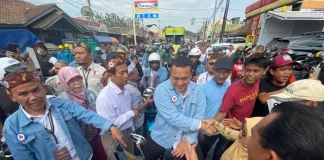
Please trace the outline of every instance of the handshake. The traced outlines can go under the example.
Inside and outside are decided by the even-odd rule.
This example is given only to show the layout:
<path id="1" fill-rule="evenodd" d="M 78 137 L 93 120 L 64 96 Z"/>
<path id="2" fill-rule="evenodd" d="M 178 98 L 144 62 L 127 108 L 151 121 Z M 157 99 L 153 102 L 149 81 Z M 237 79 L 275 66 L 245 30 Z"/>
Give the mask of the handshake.
<path id="1" fill-rule="evenodd" d="M 201 129 L 205 131 L 207 134 L 208 135 L 213 135 L 217 132 L 214 126 L 218 124 L 219 122 L 215 120 L 217 119 L 208 119 L 206 120 L 202 120 L 201 123 Z"/>
<path id="2" fill-rule="evenodd" d="M 241 122 L 234 117 L 233 119 L 224 119 L 224 123 L 222 124 L 215 119 L 202 120 L 201 123 L 201 129 L 205 131 L 208 136 L 214 135 L 217 131 L 217 127 L 218 129 L 226 127 L 236 130 L 241 130 L 242 128 L 242 122 Z"/>

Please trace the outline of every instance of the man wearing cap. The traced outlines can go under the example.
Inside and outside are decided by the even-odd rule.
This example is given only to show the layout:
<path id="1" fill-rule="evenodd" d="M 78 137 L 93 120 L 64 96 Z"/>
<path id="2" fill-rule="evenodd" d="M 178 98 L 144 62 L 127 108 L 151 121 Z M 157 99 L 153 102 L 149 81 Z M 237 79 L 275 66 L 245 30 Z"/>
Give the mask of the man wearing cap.
<path id="1" fill-rule="evenodd" d="M 217 60 L 213 66 L 213 72 L 214 78 L 203 85 L 202 84 L 202 89 L 204 92 L 206 96 L 206 106 L 204 119 L 210 119 L 215 117 L 219 111 L 224 96 L 230 84 L 228 81 L 228 78 L 231 73 L 233 66 L 233 64 L 231 60 L 225 57 L 222 57 L 218 59 Z M 208 136 L 204 134 L 204 135 L 201 134 L 199 135 L 202 151 L 204 155 L 204 158 L 206 158 L 207 154 L 211 147 L 216 141 L 217 140 L 219 135 Z"/>
<path id="2" fill-rule="evenodd" d="M 220 110 L 217 114 L 215 120 L 219 122 L 225 118 L 229 118 L 233 119 L 235 118 L 242 122 L 246 118 L 250 117 L 252 113 L 255 102 L 257 98 L 260 80 L 265 73 L 268 66 L 268 62 L 266 58 L 258 54 L 254 54 L 246 59 L 244 63 L 244 78 L 234 83 L 229 87 L 224 96 Z M 233 142 L 227 140 L 222 136 L 220 136 L 219 140 L 215 149 L 213 159 L 220 159 L 223 153 Z"/>
<path id="3" fill-rule="evenodd" d="M 61 94 L 62 92 L 63 94 L 63 89 L 61 88 L 59 79 L 57 75 L 59 70 L 64 67 L 68 65 L 67 64 L 65 61 L 56 61 L 54 68 L 55 74 L 56 75 L 49 78 L 45 81 L 45 85 L 47 88 L 47 90 L 49 94 L 57 96 Z"/>
<path id="4" fill-rule="evenodd" d="M 321 82 L 317 80 L 308 79 L 304 79 L 292 83 L 287 86 L 283 91 L 282 93 L 275 94 L 270 97 L 279 102 L 275 103 L 278 104 L 282 102 L 299 102 L 308 106 L 312 107 L 316 107 L 324 111 L 324 103 L 323 105 L 324 99 L 324 87 Z M 271 110 L 273 106 L 269 106 L 269 110 Z"/>
<path id="5" fill-rule="evenodd" d="M 298 65 L 298 63 L 293 61 L 291 57 L 287 54 L 283 54 L 275 57 L 272 61 L 269 66 L 269 69 L 266 75 L 266 77 L 261 79 L 260 82 L 258 97 L 255 104 L 252 114 L 252 117 L 264 117 L 269 114 L 269 110 L 267 104 L 267 100 L 271 99 L 271 95 L 277 94 L 283 92 L 284 88 L 290 84 L 289 80 L 292 75 L 293 64 L 294 65 Z"/>
<path id="6" fill-rule="evenodd" d="M 108 120 L 112 121 L 114 126 L 116 126 L 119 130 L 123 132 L 124 140 L 127 144 L 126 150 L 131 153 L 135 152 L 133 143 L 129 137 L 130 134 L 134 131 L 133 118 L 134 117 L 139 115 L 139 109 L 132 109 L 131 105 L 132 101 L 129 91 L 124 87 L 128 82 L 128 69 L 124 58 L 118 55 L 114 52 L 115 53 L 109 53 L 106 60 L 107 62 L 107 69 L 106 73 L 111 81 L 102 89 L 98 96 L 96 101 L 97 113 Z M 105 152 L 110 160 L 114 160 L 114 147 L 113 149 L 115 143 L 110 135 L 106 135 L 101 137 Z M 109 55 L 115 55 L 110 57 Z"/>
<path id="7" fill-rule="evenodd" d="M 128 71 L 129 77 L 127 85 L 125 85 L 125 87 L 129 93 L 131 97 L 131 107 L 132 109 L 136 109 L 140 112 L 139 113 L 138 117 L 134 117 L 133 122 L 134 122 L 135 132 L 136 134 L 143 135 L 143 131 L 144 115 L 144 110 L 148 105 L 152 105 L 153 101 L 151 97 L 150 97 L 144 102 L 143 103 L 143 98 L 141 93 L 138 88 L 138 85 L 139 73 L 134 63 L 131 63 L 128 67 Z"/>
<path id="8" fill-rule="evenodd" d="M 77 67 L 83 78 L 84 85 L 97 96 L 101 90 L 102 90 L 103 86 L 101 82 L 101 79 L 105 70 L 106 69 L 101 66 L 93 62 L 92 57 L 91 50 L 89 46 L 84 44 L 83 42 L 79 42 L 77 46 L 74 49 L 74 53 L 75 59 L 78 63 L 81 66 Z"/>
<path id="9" fill-rule="evenodd" d="M 74 159 L 72 160 L 82 159 L 87 160 L 92 158 L 92 151 L 91 147 L 83 135 L 80 125 L 80 121 L 94 126 L 101 129 L 101 136 L 110 130 L 115 139 L 122 141 L 122 135 L 117 128 L 113 126 L 111 122 L 93 112 L 82 107 L 73 101 L 54 98 L 50 99 L 46 99 L 46 91 L 37 72 L 32 72 L 25 70 L 17 70 L 4 77 L 1 82 L 5 86 L 10 97 L 14 102 L 18 102 L 20 105 L 19 109 L 9 117 L 7 119 L 4 126 L 3 133 L 6 141 L 12 154 L 14 159 Z"/>

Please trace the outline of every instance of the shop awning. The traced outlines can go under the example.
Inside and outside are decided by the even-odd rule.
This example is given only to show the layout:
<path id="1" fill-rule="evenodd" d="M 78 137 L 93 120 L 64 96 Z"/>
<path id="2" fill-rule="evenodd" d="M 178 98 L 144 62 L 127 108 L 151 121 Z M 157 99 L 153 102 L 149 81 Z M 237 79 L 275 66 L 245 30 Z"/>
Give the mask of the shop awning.
<path id="1" fill-rule="evenodd" d="M 281 20 L 324 20 L 324 12 L 322 11 L 303 12 L 299 11 L 280 12 L 273 11 L 269 11 L 268 14 L 270 16 L 277 18 Z"/>
<path id="2" fill-rule="evenodd" d="M 99 41 L 97 42 L 101 42 L 106 43 L 104 42 L 108 43 L 106 42 L 112 43 L 113 42 L 111 37 L 107 36 L 95 36 L 93 37 Z"/>
<path id="3" fill-rule="evenodd" d="M 111 37 L 112 43 L 117 44 L 119 43 L 118 39 L 117 39 L 113 37 Z"/>

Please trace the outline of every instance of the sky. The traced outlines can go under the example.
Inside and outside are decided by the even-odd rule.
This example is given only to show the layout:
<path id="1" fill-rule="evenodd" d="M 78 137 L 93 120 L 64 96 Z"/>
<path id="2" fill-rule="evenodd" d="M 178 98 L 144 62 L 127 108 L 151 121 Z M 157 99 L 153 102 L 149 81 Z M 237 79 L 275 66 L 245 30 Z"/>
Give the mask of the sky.
<path id="1" fill-rule="evenodd" d="M 158 2 L 159 4 L 159 20 L 144 20 L 144 25 L 152 24 L 156 24 L 162 28 L 169 25 L 176 27 L 185 27 L 185 29 L 193 32 L 197 32 L 201 27 L 206 18 L 212 20 L 215 2 L 216 0 L 159 0 Z M 90 0 L 92 9 L 100 13 L 110 12 L 114 12 L 117 14 L 126 18 L 132 18 L 133 14 L 133 5 L 134 0 Z M 82 6 L 86 4 L 85 0 L 24 0 L 30 2 L 37 5 L 49 3 L 55 3 L 64 11 L 71 17 L 81 17 L 80 11 Z M 230 4 L 229 8 L 228 19 L 235 17 L 241 17 L 241 21 L 244 20 L 244 12 L 246 7 L 251 4 L 258 0 L 230 0 Z M 223 12 L 226 5 L 226 0 L 224 0 L 220 8 L 216 14 L 216 19 L 219 19 L 224 16 L 220 14 L 223 13 L 221 8 L 223 8 Z M 191 26 L 191 20 L 193 17 L 196 19 L 195 24 Z M 222 0 L 217 0 L 217 3 L 218 3 Z"/>

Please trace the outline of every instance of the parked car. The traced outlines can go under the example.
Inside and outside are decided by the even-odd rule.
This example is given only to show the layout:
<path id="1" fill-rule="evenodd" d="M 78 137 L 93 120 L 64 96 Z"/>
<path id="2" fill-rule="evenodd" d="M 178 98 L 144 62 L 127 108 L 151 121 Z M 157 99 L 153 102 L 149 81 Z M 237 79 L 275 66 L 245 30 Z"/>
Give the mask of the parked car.
<path id="1" fill-rule="evenodd" d="M 324 36 L 319 34 L 324 32 L 312 32 L 312 34 L 301 34 L 301 36 L 297 36 L 286 38 L 275 38 L 269 42 L 266 46 L 266 51 L 271 53 L 272 54 L 279 53 L 277 52 L 290 54 L 293 59 L 296 60 L 304 59 L 309 54 L 315 54 L 320 51 L 322 50 L 322 45 L 324 41 Z"/>
<path id="2" fill-rule="evenodd" d="M 233 48 L 237 48 L 239 46 L 245 46 L 246 39 L 242 37 L 224 37 L 222 43 L 220 43 L 221 44 L 225 44 L 226 43 L 231 44 L 235 47 Z M 214 42 L 217 42 L 215 43 L 213 44 L 219 44 L 219 41 L 219 38 L 216 38 Z"/>

